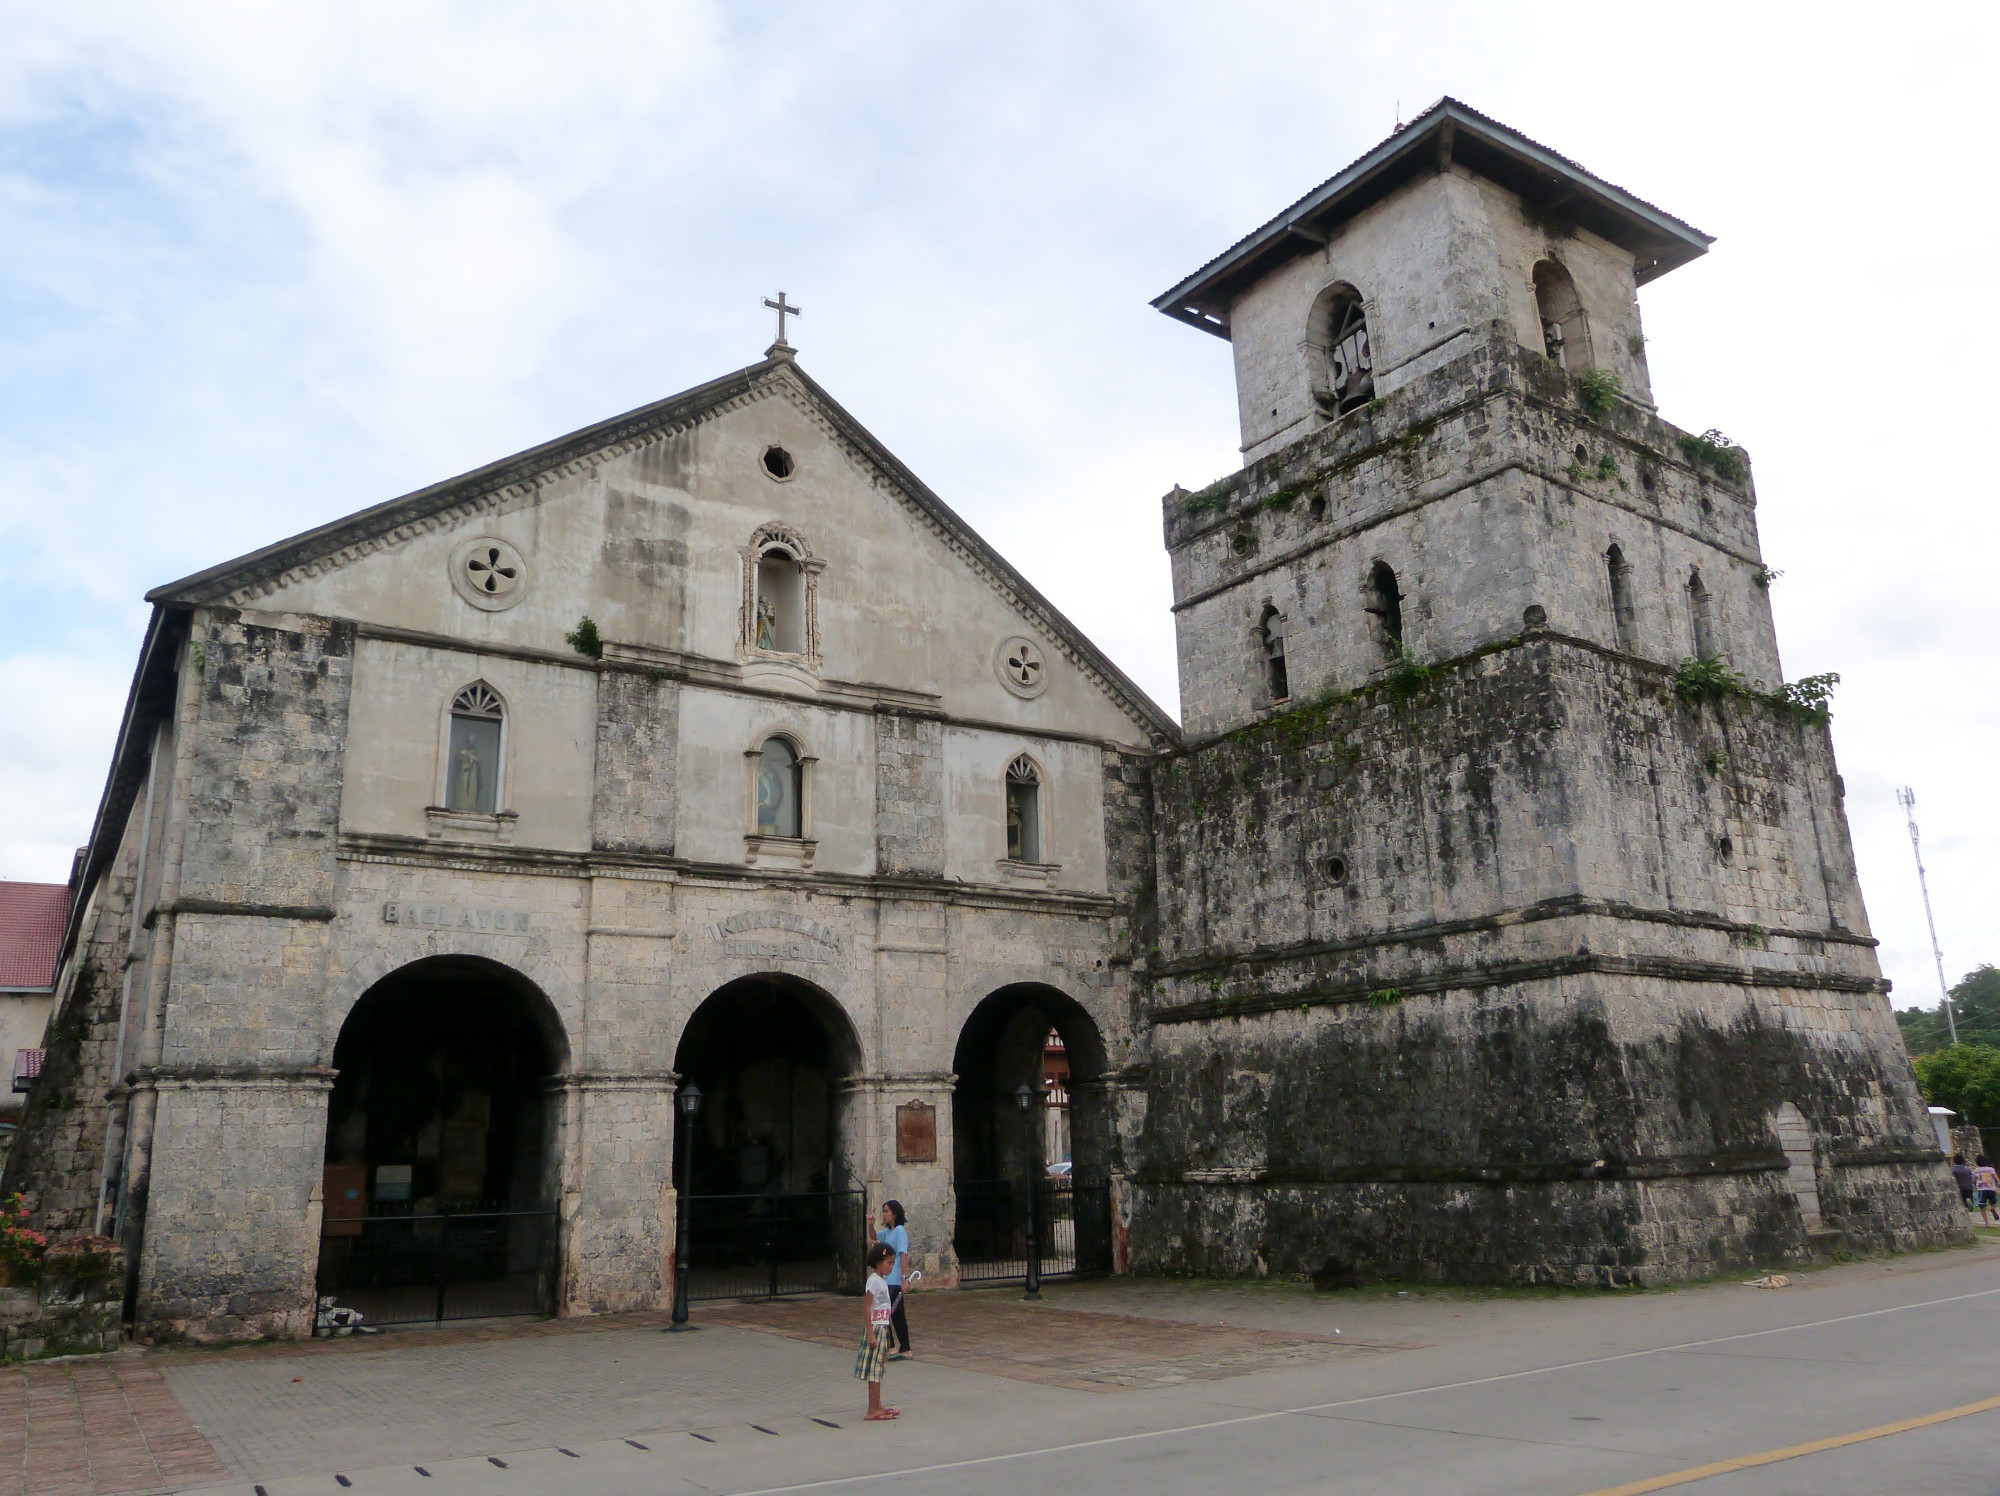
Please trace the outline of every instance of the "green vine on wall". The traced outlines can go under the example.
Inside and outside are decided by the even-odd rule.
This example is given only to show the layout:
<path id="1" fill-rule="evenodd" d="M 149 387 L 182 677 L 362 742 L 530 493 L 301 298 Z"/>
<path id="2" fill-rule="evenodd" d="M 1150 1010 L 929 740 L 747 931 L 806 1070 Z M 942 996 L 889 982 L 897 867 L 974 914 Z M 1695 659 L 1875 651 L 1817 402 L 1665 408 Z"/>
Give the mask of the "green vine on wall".
<path id="1" fill-rule="evenodd" d="M 593 659 L 601 659 L 603 652 L 603 641 L 597 625 L 588 615 L 583 615 L 576 629 L 565 634 L 565 642 L 578 653 Z"/>
<path id="2" fill-rule="evenodd" d="M 1677 439 L 1677 445 L 1683 457 L 1692 467 L 1705 468 L 1729 482 L 1740 484 L 1747 478 L 1749 469 L 1747 453 L 1742 448 L 1718 430 L 1712 428 L 1698 437 L 1684 434 Z"/>
<path id="3" fill-rule="evenodd" d="M 1579 403 L 1585 412 L 1594 417 L 1601 417 L 1610 412 L 1622 394 L 1622 382 L 1616 373 L 1611 370 L 1593 367 L 1582 371 L 1574 376 L 1573 383 Z"/>
<path id="4" fill-rule="evenodd" d="M 1782 684 L 1771 693 L 1758 690 L 1715 655 L 1681 660 L 1673 687 L 1680 699 L 1691 704 L 1705 702 L 1716 704 L 1731 696 L 1767 704 L 1818 726 L 1830 721 L 1830 699 L 1841 676 L 1830 672 Z"/>
<path id="5" fill-rule="evenodd" d="M 1399 643 L 1385 679 L 1388 692 L 1392 699 L 1402 703 L 1418 694 L 1430 683 L 1432 672 L 1407 645 Z"/>

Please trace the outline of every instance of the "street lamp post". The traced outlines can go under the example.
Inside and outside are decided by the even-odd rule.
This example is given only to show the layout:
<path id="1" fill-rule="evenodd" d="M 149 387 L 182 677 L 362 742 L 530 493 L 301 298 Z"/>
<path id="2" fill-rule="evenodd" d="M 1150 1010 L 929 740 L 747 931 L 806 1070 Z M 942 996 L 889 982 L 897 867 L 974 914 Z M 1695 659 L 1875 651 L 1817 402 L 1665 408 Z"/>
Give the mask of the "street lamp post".
<path id="1" fill-rule="evenodd" d="M 676 1129 L 682 1161 L 676 1208 L 676 1239 L 674 1295 L 670 1331 L 684 1331 L 691 1328 L 688 1323 L 689 1252 L 693 1125 L 702 1101 L 702 1094 L 698 1086 L 691 1082 L 680 1090 L 676 1098 L 680 1119 Z"/>
<path id="2" fill-rule="evenodd" d="M 1040 1149 L 1035 1125 L 1040 1119 L 1035 1116 L 1036 1092 L 1024 1082 L 1014 1093 L 1017 1104 L 1026 1120 L 1024 1163 L 1026 1201 L 1025 1250 L 1026 1258 L 1025 1297 L 1029 1300 L 1040 1300 L 1040 1269 L 1036 1227 L 1037 1172 Z"/>

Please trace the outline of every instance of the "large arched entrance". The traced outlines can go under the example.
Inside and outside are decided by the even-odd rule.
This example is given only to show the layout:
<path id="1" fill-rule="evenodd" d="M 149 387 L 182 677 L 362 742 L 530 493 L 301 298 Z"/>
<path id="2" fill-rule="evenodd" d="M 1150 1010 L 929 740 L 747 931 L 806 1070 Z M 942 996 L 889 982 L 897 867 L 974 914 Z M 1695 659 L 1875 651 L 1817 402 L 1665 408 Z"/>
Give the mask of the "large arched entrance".
<path id="1" fill-rule="evenodd" d="M 964 1283 L 998 1281 L 1026 1276 L 1029 1211 L 1034 1210 L 1036 1262 L 1042 1275 L 1111 1270 L 1108 1172 L 1110 1122 L 1101 1085 L 1107 1058 L 1099 1028 L 1079 1003 L 1056 989 L 1036 983 L 1001 987 L 980 1003 L 964 1025 L 955 1053 L 953 1109 L 955 1219 L 954 1246 Z"/>
<path id="2" fill-rule="evenodd" d="M 343 1025 L 333 1056 L 337 1075 L 329 1101 L 319 1291 L 375 1324 L 552 1312 L 554 1308 L 561 1117 L 559 1090 L 551 1083 L 567 1062 L 561 1025 L 545 997 L 520 974 L 479 958 L 447 956 L 418 961 L 389 975 L 364 994 Z"/>
<path id="3" fill-rule="evenodd" d="M 694 1012 L 674 1056 L 682 1087 L 699 1088 L 700 1109 L 684 1128 L 677 1178 L 688 1184 L 690 1297 L 727 1298 L 859 1287 L 858 1266 L 863 1241 L 865 1198 L 853 1176 L 848 1079 L 859 1069 L 860 1045 L 850 1022 L 832 997 L 795 977 L 772 975 L 739 979 L 718 989 Z"/>

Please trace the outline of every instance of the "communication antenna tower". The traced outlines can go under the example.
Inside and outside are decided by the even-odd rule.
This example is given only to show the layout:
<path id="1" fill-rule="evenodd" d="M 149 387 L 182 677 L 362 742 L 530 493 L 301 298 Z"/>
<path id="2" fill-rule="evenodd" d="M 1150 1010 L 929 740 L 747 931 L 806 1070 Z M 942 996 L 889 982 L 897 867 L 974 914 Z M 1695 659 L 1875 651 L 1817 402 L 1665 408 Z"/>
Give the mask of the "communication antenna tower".
<path id="1" fill-rule="evenodd" d="M 1955 1045 L 1958 1041 L 1954 1011 L 1945 977 L 1945 971 L 1928 894 L 1926 874 L 1921 858 L 1918 828 L 1914 814 L 1915 792 L 1908 786 L 1896 791 L 1897 802 L 1904 808 L 1918 874 L 1942 997 L 1942 1007 L 1947 1019 L 1951 1042 Z"/>

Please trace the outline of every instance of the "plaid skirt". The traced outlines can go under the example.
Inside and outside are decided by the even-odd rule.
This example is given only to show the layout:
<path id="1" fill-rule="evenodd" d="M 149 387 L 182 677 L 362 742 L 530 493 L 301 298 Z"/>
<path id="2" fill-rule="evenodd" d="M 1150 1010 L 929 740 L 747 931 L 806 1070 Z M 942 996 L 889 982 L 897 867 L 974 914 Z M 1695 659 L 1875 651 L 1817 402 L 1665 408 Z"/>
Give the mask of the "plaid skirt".
<path id="1" fill-rule="evenodd" d="M 855 1379 L 878 1383 L 882 1381 L 887 1362 L 891 1332 L 888 1326 L 877 1327 L 871 1325 L 865 1332 L 859 1346 L 854 1372 Z"/>

